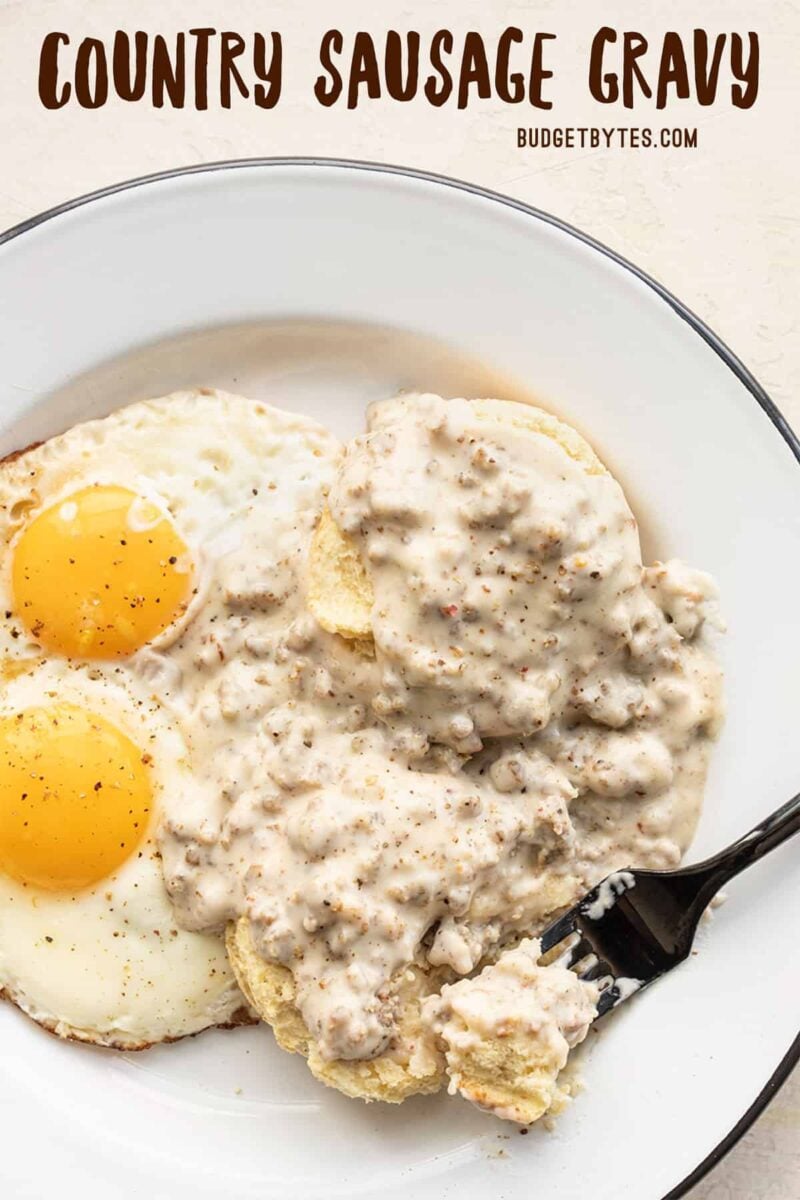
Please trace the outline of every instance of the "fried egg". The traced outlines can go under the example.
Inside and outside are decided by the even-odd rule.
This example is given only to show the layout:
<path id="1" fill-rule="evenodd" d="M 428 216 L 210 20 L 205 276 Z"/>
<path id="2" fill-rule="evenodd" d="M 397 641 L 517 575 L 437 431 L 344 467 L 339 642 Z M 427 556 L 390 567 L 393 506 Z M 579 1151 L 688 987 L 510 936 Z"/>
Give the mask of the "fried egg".
<path id="1" fill-rule="evenodd" d="M 242 523 L 269 500 L 272 511 L 289 490 L 275 487 L 272 475 L 284 476 L 283 463 L 291 464 L 293 488 L 286 502 L 291 505 L 317 487 L 321 466 L 339 450 L 334 439 L 312 421 L 237 396 L 205 389 L 134 404 L 101 419 L 82 424 L 0 465 L 0 546 L 5 547 L 0 575 L 0 656 L 35 658 L 43 654 L 88 661 L 126 660 L 146 646 L 162 648 L 176 639 L 203 606 L 217 561 L 242 542 Z"/>
<path id="2" fill-rule="evenodd" d="M 0 986 L 23 1011 L 58 1034 L 111 1046 L 133 1048 L 247 1017 L 219 937 L 177 929 L 164 887 L 155 838 L 163 797 L 168 791 L 173 803 L 195 786 L 183 738 L 159 705 L 142 692 L 137 696 L 107 668 L 90 670 L 51 660 L 7 681 L 0 704 Z"/>
<path id="3" fill-rule="evenodd" d="M 279 631 L 283 615 L 263 616 L 288 568 L 267 552 L 287 543 L 295 554 L 299 527 L 311 531 L 339 444 L 311 420 L 224 393 L 200 389 L 136 404 L 73 429 L 0 464 L 0 679 L 7 680 L 0 703 L 0 990 L 55 1033 L 110 1046 L 137 1047 L 247 1018 L 247 1009 L 229 968 L 221 936 L 177 928 L 165 887 L 157 840 L 163 811 L 175 818 L 198 803 L 208 782 L 208 759 L 190 745 L 194 706 L 220 683 L 210 673 L 224 658 L 220 648 L 231 636 L 243 640 L 252 609 Z M 205 700 L 202 742 L 231 736 L 224 711 Z"/>

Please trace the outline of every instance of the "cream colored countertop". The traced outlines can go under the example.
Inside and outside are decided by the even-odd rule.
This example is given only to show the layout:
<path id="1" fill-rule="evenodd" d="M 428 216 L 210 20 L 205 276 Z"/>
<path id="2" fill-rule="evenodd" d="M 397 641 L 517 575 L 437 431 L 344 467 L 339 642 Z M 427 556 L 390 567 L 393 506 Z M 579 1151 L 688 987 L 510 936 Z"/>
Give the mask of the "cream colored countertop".
<path id="1" fill-rule="evenodd" d="M 775 0 L 757 6 L 744 0 L 703 0 L 702 21 L 707 30 L 758 30 L 762 50 L 761 91 L 756 106 L 744 113 L 721 103 L 703 110 L 688 100 L 664 112 L 608 113 L 586 98 L 585 67 L 590 36 L 603 23 L 650 32 L 693 29 L 700 16 L 694 0 L 609 0 L 600 17 L 585 0 L 398 0 L 378 6 L 368 0 L 338 0 L 334 19 L 324 0 L 224 0 L 44 0 L 0 0 L 0 230 L 67 198 L 116 181 L 178 165 L 246 156 L 300 154 L 366 158 L 415 166 L 483 184 L 552 212 L 616 249 L 664 283 L 716 330 L 760 380 L 794 426 L 800 429 L 800 338 L 798 329 L 800 129 L 796 116 L 800 13 L 796 0 Z M 114 103 L 94 112 L 73 108 L 47 113 L 36 96 L 37 57 L 43 35 L 54 28 L 105 37 L 120 27 L 166 32 L 222 22 L 226 27 L 246 31 L 280 28 L 286 44 L 286 80 L 280 105 L 270 113 L 242 103 L 228 111 L 177 111 Z M 512 109 L 490 101 L 461 112 L 418 104 L 373 103 L 355 110 L 320 108 L 312 95 L 319 35 L 334 22 L 338 28 L 498 29 L 510 23 L 558 33 L 552 112 Z M 800 1200 L 800 1078 L 796 1075 L 728 1158 L 692 1194 L 693 1200 Z M 515 141 L 518 123 L 544 125 L 697 125 L 700 143 L 697 150 L 519 150 Z"/>

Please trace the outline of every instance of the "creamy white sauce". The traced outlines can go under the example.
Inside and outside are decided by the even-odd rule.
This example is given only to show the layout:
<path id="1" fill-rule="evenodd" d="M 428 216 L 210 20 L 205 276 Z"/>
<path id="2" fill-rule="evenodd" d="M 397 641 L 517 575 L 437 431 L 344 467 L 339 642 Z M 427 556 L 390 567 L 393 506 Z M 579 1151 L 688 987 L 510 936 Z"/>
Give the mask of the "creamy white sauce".
<path id="1" fill-rule="evenodd" d="M 171 652 L 171 669 L 197 682 L 181 696 L 200 778 L 192 806 L 168 815 L 161 837 L 166 879 L 179 920 L 190 929 L 214 929 L 242 914 L 250 918 L 259 951 L 293 969 L 302 1016 L 328 1058 L 369 1058 L 391 1045 L 396 1013 L 396 980 L 410 963 L 446 965 L 458 976 L 474 971 L 487 953 L 538 928 L 610 872 L 630 866 L 674 867 L 691 838 L 699 811 L 711 738 L 721 718 L 720 673 L 698 639 L 705 610 L 692 599 L 692 622 L 679 617 L 681 573 L 672 571 L 668 614 L 642 566 L 636 524 L 618 484 L 608 475 L 589 475 L 547 438 L 479 423 L 467 402 L 414 397 L 373 406 L 368 433 L 350 443 L 328 497 L 334 518 L 358 542 L 374 588 L 374 660 L 319 628 L 304 607 L 304 564 L 318 506 L 280 509 L 222 560 L 211 599 Z"/>
<path id="2" fill-rule="evenodd" d="M 619 998 L 619 1002 L 623 1002 L 638 991 L 642 986 L 643 981 L 635 978 L 620 976 L 614 981 Z"/>
<path id="3" fill-rule="evenodd" d="M 635 886 L 635 877 L 630 871 L 619 871 L 613 873 L 607 878 L 601 882 L 596 899 L 586 908 L 586 915 L 593 921 L 599 920 L 614 906 L 621 895 Z"/>
<path id="4" fill-rule="evenodd" d="M 595 1016 L 599 989 L 595 983 L 583 981 L 571 971 L 557 965 L 539 966 L 541 947 L 537 939 L 525 939 L 516 947 L 505 952 L 496 963 L 484 968 L 479 975 L 443 987 L 440 995 L 423 1001 L 423 1016 L 444 1047 L 448 1068 L 450 1094 L 461 1091 L 464 1096 L 501 1118 L 525 1123 L 539 1115 L 525 1104 L 525 1094 L 534 1078 L 541 1088 L 540 1113 L 553 1102 L 558 1075 L 565 1065 L 570 1051 L 584 1040 Z M 477 1086 L 471 1076 L 476 1066 L 497 1070 L 496 1048 L 513 1044 L 522 1061 L 516 1063 L 516 1076 L 510 1074 L 515 1066 L 510 1056 L 495 1092 L 489 1085 Z M 516 1102 L 508 1103 L 516 1095 Z"/>
<path id="5" fill-rule="evenodd" d="M 443 987 L 441 995 L 427 998 L 423 1006 L 425 1017 L 450 1046 L 464 1050 L 473 1049 L 486 1041 L 506 1037 L 513 1031 L 541 1036 L 543 1027 L 554 1040 L 563 1039 L 569 1049 L 583 1040 L 595 1015 L 599 990 L 596 984 L 581 980 L 570 970 L 540 965 L 541 945 L 538 939 L 525 939 L 514 948 L 506 951 L 497 962 L 484 968 L 479 975 Z"/>

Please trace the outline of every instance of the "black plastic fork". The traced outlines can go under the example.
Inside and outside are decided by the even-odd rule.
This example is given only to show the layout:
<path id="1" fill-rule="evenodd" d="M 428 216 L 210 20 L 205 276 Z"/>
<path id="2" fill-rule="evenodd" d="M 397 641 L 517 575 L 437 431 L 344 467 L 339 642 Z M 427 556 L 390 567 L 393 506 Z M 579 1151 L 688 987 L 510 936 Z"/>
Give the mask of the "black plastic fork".
<path id="1" fill-rule="evenodd" d="M 631 869 L 618 871 L 606 878 L 540 934 L 543 954 L 574 970 L 581 978 L 596 981 L 602 990 L 598 1002 L 598 1016 L 603 1016 L 630 996 L 649 985 L 689 957 L 700 918 L 715 895 L 731 879 L 800 830 L 800 794 L 722 852 L 698 864 L 667 872 Z"/>

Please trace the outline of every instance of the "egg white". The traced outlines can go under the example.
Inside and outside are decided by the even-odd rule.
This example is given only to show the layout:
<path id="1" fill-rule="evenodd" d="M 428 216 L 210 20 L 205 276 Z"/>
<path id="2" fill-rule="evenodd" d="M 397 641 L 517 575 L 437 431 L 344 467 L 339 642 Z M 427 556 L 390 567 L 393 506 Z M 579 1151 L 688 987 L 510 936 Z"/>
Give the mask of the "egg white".
<path id="1" fill-rule="evenodd" d="M 24 885 L 0 873 L 0 988 L 26 1013 L 56 1033 L 108 1046 L 134 1048 L 198 1032 L 206 1027 L 246 1019 L 246 1005 L 233 979 L 221 937 L 178 930 L 173 919 L 155 840 L 163 797 L 180 806 L 180 796 L 198 785 L 192 776 L 183 737 L 161 708 L 141 690 L 137 693 L 118 667 L 71 667 L 63 662 L 44 662 L 6 684 L 0 703 L 0 717 L 48 702 L 71 703 L 103 716 L 151 756 L 156 809 L 144 840 L 119 870 L 93 887 L 72 893 L 55 893 Z"/>
<path id="2" fill-rule="evenodd" d="M 231 614 L 224 606 L 225 581 L 243 565 L 265 563 L 284 539 L 294 548 L 296 521 L 309 533 L 340 451 L 339 442 L 310 419 L 225 393 L 202 389 L 139 403 L 74 428 L 0 465 L 0 675 L 10 680 L 0 703 L 0 715 L 53 700 L 74 703 L 104 716 L 150 753 L 159 807 L 174 819 L 200 801 L 218 745 L 248 735 L 244 718 L 232 730 L 222 715 L 206 721 L 192 757 L 186 749 L 195 708 L 219 712 L 219 706 L 203 698 L 219 686 L 213 668 L 201 665 L 207 651 L 226 638 L 234 647 L 248 618 Z M 176 928 L 157 850 L 158 812 L 144 843 L 110 879 L 72 896 L 27 888 L 0 874 L 0 988 L 26 1012 L 57 1033 L 110 1046 L 133 1047 L 191 1034 L 208 1026 L 237 1020 L 248 1011 L 232 977 L 220 938 Z M 15 540 L 31 517 L 93 483 L 124 487 L 152 502 L 170 518 L 191 557 L 193 597 L 185 612 L 158 637 L 129 657 L 103 663 L 70 663 L 51 654 L 46 660 L 15 614 L 11 574 Z M 281 610 L 259 617 L 261 626 L 282 627 L 288 618 Z"/>
<path id="3" fill-rule="evenodd" d="M 149 500 L 169 517 L 185 544 L 193 564 L 193 599 L 177 621 L 149 644 L 158 650 L 175 642 L 204 606 L 218 560 L 241 545 L 244 525 L 256 510 L 278 516 L 311 500 L 339 452 L 338 442 L 315 422 L 256 401 L 209 389 L 196 389 L 130 405 L 103 418 L 81 424 L 0 465 L 0 657 L 35 660 L 42 653 L 15 614 L 11 577 L 14 543 L 30 518 L 84 488 L 98 483 L 123 487 Z"/>

